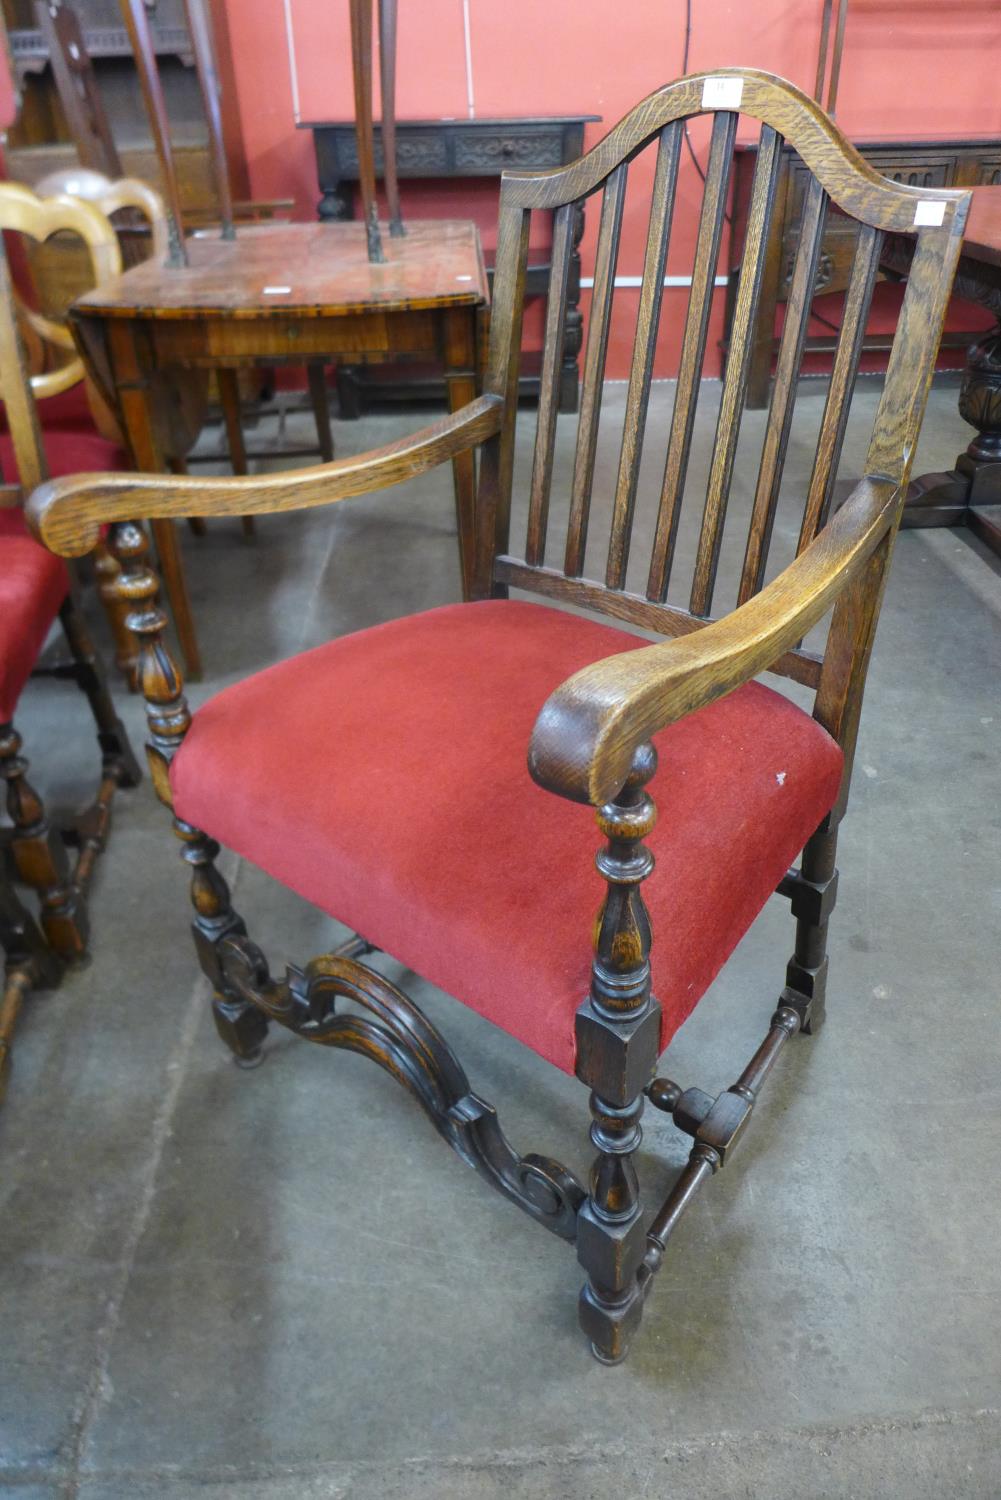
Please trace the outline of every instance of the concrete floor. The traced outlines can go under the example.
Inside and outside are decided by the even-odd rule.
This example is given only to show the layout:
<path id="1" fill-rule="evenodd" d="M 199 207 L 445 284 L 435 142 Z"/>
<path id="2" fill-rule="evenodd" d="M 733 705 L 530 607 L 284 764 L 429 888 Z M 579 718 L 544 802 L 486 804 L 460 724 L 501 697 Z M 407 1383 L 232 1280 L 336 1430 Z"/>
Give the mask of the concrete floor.
<path id="1" fill-rule="evenodd" d="M 905 533 L 895 559 L 861 732 L 853 806 L 844 830 L 827 1029 L 786 1049 L 734 1166 L 704 1192 L 677 1233 L 628 1363 L 609 1370 L 592 1361 L 576 1326 L 574 1255 L 489 1191 L 451 1155 L 402 1091 L 356 1056 L 326 1054 L 278 1034 L 258 1071 L 236 1070 L 215 1037 L 187 932 L 186 883 L 166 818 L 148 786 L 123 798 L 93 897 L 94 959 L 51 996 L 32 999 L 18 1034 L 13 1083 L 0 1123 L 0 1493 L 22 1500 L 189 1500 L 203 1494 L 259 1500 L 458 1500 L 675 1497 L 996 1497 L 1001 1495 L 1001 1092 L 999 1088 L 1001 585 L 998 566 L 964 532 Z M 183 543 L 209 676 L 191 698 L 330 636 L 459 597 L 449 477 L 440 471 L 393 492 L 305 515 L 261 520 L 255 545 L 229 520 Z M 555 1153 L 582 1171 L 588 1159 L 582 1089 L 450 999 L 407 977 L 520 1147 Z M 776 898 L 672 1046 L 666 1072 L 715 1092 L 730 1082 L 762 1035 L 791 944 L 788 906 Z M 28 688 L 19 720 L 42 787 L 65 808 L 86 796 L 77 761 L 90 762 L 86 710 L 70 687 L 41 683 Z M 342 930 L 228 855 L 237 903 L 276 965 L 326 950 Z M 948 382 L 935 389 L 916 470 L 946 467 L 967 437 Z M 684 1156 L 684 1141 L 664 1116 L 648 1120 L 640 1167 L 648 1202 L 659 1201 Z M 413 415 L 335 424 L 340 454 L 358 451 L 413 427 Z M 801 487 L 823 388 L 810 382 L 802 400 L 786 488 Z M 598 485 L 613 475 L 624 388 L 608 387 Z M 706 386 L 692 484 L 704 479 L 719 386 Z M 850 474 L 876 398 L 872 386 L 860 393 L 844 469 Z M 663 432 L 671 387 L 655 387 L 648 446 Z M 738 464 L 727 579 L 749 486 Z M 557 490 L 567 491 L 572 423 L 560 422 Z M 644 474 L 639 530 L 649 537 L 657 461 Z M 778 518 L 776 554 L 794 543 L 793 509 Z M 123 705 L 139 742 L 140 705 Z M 520 479 L 530 458 L 524 418 Z M 746 424 L 750 453 L 761 419 Z"/>

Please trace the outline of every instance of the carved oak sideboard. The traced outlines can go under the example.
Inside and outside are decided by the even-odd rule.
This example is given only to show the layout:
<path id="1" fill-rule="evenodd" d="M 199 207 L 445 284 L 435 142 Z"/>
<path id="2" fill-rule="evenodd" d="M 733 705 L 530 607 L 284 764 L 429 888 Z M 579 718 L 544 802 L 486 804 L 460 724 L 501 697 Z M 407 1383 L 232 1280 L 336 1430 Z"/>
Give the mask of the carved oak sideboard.
<path id="1" fill-rule="evenodd" d="M 397 165 L 399 178 L 495 177 L 506 169 L 543 170 L 569 162 L 582 154 L 585 124 L 600 121 L 600 115 L 397 121 Z M 348 122 L 305 122 L 299 127 L 313 132 L 321 195 L 317 210 L 322 221 L 353 218 L 355 185 L 359 174 L 354 123 Z M 343 416 L 359 416 L 366 395 L 383 400 L 404 400 L 445 397 L 444 381 L 436 370 L 383 366 L 377 369 L 346 367 L 338 370 L 338 392 Z M 579 309 L 580 259 L 576 249 L 583 231 L 583 214 L 579 215 L 571 268 L 559 410 L 572 413 L 577 409 L 582 321 Z M 549 289 L 549 261 L 529 265 L 526 290 L 529 297 L 544 297 Z M 538 392 L 538 359 L 529 352 L 524 358 L 519 392 L 526 397 Z M 381 174 L 383 163 L 381 143 L 377 130 L 375 145 L 376 171 Z"/>
<path id="2" fill-rule="evenodd" d="M 747 407 L 760 408 L 767 404 L 772 361 L 776 307 L 786 299 L 800 228 L 800 216 L 808 169 L 787 147 L 782 153 L 771 234 L 761 290 L 748 387 Z M 890 179 L 921 187 L 972 187 L 1001 183 L 1001 142 L 996 139 L 855 141 L 858 150 L 876 170 Z M 730 268 L 723 341 L 726 348 L 734 308 L 756 150 L 752 145 L 738 145 L 735 155 Z M 839 292 L 846 288 L 854 247 L 854 225 L 832 214 L 826 226 L 817 274 L 816 293 Z M 808 353 L 833 350 L 836 332 L 828 336 L 807 339 Z M 946 334 L 943 346 L 964 347 L 971 341 L 969 333 Z M 889 349 L 890 335 L 868 337 L 866 346 L 873 350 Z"/>

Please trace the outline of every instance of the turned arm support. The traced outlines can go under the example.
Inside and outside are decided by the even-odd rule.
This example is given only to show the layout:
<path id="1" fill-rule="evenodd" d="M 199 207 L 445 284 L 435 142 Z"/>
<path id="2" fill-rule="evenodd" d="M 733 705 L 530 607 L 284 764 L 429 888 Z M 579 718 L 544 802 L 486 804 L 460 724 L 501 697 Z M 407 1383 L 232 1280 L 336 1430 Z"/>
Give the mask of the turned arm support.
<path id="1" fill-rule="evenodd" d="M 816 539 L 767 588 L 731 614 L 687 636 L 603 659 L 582 669 L 562 683 L 545 703 L 535 724 L 529 748 L 529 769 L 536 783 L 569 799 L 599 806 L 613 799 L 628 777 L 634 751 L 659 730 L 749 681 L 802 639 L 876 550 L 895 520 L 899 491 L 894 481 L 867 476 Z"/>
<path id="2" fill-rule="evenodd" d="M 483 442 L 500 430 L 504 402 L 500 397 L 480 396 L 456 412 L 407 437 L 364 454 L 296 470 L 251 477 L 178 477 L 142 474 L 84 474 L 49 482 L 35 489 L 25 509 L 32 531 L 51 551 L 63 556 L 79 556 L 91 551 L 98 541 L 101 526 L 111 522 L 188 516 L 249 515 L 320 506 L 395 485 L 420 474 Z"/>

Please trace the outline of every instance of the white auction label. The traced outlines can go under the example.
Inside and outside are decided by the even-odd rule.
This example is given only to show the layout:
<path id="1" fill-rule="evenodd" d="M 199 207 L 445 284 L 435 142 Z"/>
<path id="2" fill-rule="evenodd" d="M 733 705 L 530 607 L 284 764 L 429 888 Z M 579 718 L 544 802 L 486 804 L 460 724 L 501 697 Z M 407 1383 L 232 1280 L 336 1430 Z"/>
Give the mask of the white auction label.
<path id="1" fill-rule="evenodd" d="M 702 97 L 702 108 L 736 109 L 741 105 L 744 79 L 738 77 L 709 77 L 704 82 Z"/>
<path id="2" fill-rule="evenodd" d="M 940 200 L 920 200 L 916 205 L 913 223 L 915 227 L 928 226 L 939 226 L 943 225 L 946 203 Z"/>
<path id="3" fill-rule="evenodd" d="M 291 286 L 279 286 L 265 286 L 262 290 L 262 294 L 269 296 L 287 295 L 291 293 Z"/>

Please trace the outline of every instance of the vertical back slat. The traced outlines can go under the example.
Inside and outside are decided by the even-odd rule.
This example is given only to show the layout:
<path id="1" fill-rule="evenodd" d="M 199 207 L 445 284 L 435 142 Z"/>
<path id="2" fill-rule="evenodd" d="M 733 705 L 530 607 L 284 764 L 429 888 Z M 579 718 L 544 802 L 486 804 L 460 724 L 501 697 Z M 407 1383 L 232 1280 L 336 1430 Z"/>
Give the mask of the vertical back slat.
<path id="1" fill-rule="evenodd" d="M 606 570 L 606 585 L 612 589 L 624 586 L 660 315 L 666 258 L 676 187 L 682 137 L 681 122 L 674 122 L 661 131 L 651 203 L 645 258 L 628 390 Z"/>
<path id="2" fill-rule="evenodd" d="M 815 536 L 826 520 L 837 474 L 850 406 L 880 254 L 882 233 L 862 223 L 852 268 L 818 442 L 797 550 L 798 556 Z"/>
<path id="3" fill-rule="evenodd" d="M 565 572 L 570 576 L 580 576 L 583 570 L 611 313 L 628 169 L 627 163 L 623 163 L 608 176 L 603 195 L 581 390 L 580 409 L 565 558 Z"/>
<path id="4" fill-rule="evenodd" d="M 803 200 L 799 242 L 788 297 L 752 511 L 750 527 L 738 595 L 738 606 L 761 590 L 785 460 L 797 386 L 811 310 L 826 216 L 826 196 L 817 179 L 811 177 Z"/>
<path id="5" fill-rule="evenodd" d="M 2 376 L 0 395 L 5 406 L 17 470 L 17 475 L 6 474 L 1 477 L 9 483 L 18 483 L 27 496 L 48 478 L 48 468 L 35 401 L 31 389 L 24 347 L 17 321 L 14 290 L 2 234 L 0 234 L 0 369 Z"/>
<path id="6" fill-rule="evenodd" d="M 771 126 L 762 126 L 751 192 L 740 279 L 723 382 L 707 491 L 693 577 L 690 606 L 692 613 L 702 617 L 710 612 L 752 352 L 752 335 L 762 281 L 783 140 Z"/>
<path id="7" fill-rule="evenodd" d="M 487 365 L 483 385 L 485 393 L 503 398 L 504 416 L 501 431 L 483 445 L 479 465 L 476 524 L 477 562 L 472 596 L 477 599 L 489 597 L 494 590 L 493 563 L 496 553 L 508 551 L 514 452 L 518 405 L 519 370 L 531 212 L 510 205 L 507 189 L 502 179 Z"/>
<path id="8" fill-rule="evenodd" d="M 696 404 L 712 305 L 712 294 L 718 260 L 738 116 L 729 112 L 719 112 L 714 120 L 694 261 L 692 282 L 677 380 L 677 386 L 647 590 L 648 599 L 662 600 L 667 592 L 681 495 L 687 470 Z"/>
<path id="9" fill-rule="evenodd" d="M 538 416 L 530 490 L 526 561 L 533 566 L 543 565 L 544 561 L 558 405 L 558 385 L 563 357 L 566 305 L 570 264 L 572 256 L 575 202 L 560 206 L 554 216 L 553 245 L 540 382 Z"/>

